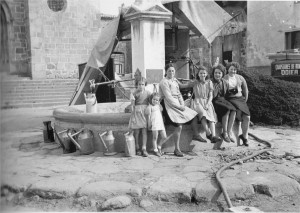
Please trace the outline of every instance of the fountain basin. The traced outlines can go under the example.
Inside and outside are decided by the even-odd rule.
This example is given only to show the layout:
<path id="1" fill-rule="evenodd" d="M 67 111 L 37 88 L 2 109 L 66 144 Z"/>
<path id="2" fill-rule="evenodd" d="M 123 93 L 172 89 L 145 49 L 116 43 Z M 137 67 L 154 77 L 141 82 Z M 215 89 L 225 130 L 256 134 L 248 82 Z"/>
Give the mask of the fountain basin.
<path id="1" fill-rule="evenodd" d="M 95 151 L 105 152 L 105 149 L 98 135 L 108 130 L 112 130 L 115 138 L 115 148 L 117 152 L 124 152 L 125 144 L 125 138 L 124 133 L 129 132 L 128 125 L 130 117 L 130 113 L 125 113 L 125 109 L 131 102 L 114 102 L 112 103 L 102 103 L 98 104 L 97 109 L 98 113 L 85 113 L 86 105 L 76 105 L 57 108 L 53 111 L 54 122 L 54 126 L 57 131 L 68 129 L 73 129 L 78 130 L 82 128 L 90 129 L 94 134 Z M 195 148 L 202 143 L 192 141 L 193 134 L 191 126 L 186 123 L 183 127 L 180 139 L 181 151 L 196 151 Z M 174 152 L 174 147 L 173 138 L 171 137 L 163 146 L 163 151 L 168 152 Z M 240 130 L 240 125 L 236 122 L 233 129 L 235 138 L 238 139 L 238 134 Z M 148 138 L 147 147 L 150 151 L 152 147 L 152 135 L 150 131 L 148 131 Z M 166 132 L 168 136 L 174 131 L 174 127 L 170 125 L 166 125 Z M 216 133 L 218 136 L 221 132 L 221 124 L 217 122 L 216 129 Z M 201 125 L 199 125 L 201 136 L 205 138 L 205 132 Z"/>

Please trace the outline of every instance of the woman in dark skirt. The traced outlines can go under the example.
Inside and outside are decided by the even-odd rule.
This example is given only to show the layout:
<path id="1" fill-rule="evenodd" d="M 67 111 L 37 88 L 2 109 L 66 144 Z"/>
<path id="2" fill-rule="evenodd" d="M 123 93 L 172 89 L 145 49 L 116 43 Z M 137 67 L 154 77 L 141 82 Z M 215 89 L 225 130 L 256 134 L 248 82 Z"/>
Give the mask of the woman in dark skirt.
<path id="1" fill-rule="evenodd" d="M 242 134 L 238 136 L 243 142 L 244 146 L 249 146 L 248 141 L 248 135 L 250 120 L 250 112 L 247 104 L 248 96 L 248 89 L 247 84 L 243 76 L 236 74 L 240 66 L 237 62 L 231 62 L 226 65 L 227 72 L 228 74 L 224 76 L 224 79 L 228 82 L 229 86 L 229 94 L 227 99 L 237 108 L 237 113 L 236 115 L 237 119 L 241 122 Z"/>
<path id="2" fill-rule="evenodd" d="M 227 142 L 235 142 L 235 140 L 232 136 L 232 130 L 236 114 L 236 109 L 230 102 L 225 99 L 226 94 L 228 94 L 228 92 L 229 86 L 227 81 L 222 78 L 225 76 L 226 69 L 222 64 L 218 64 L 218 65 L 213 67 L 212 75 L 213 87 L 214 85 L 213 98 L 212 103 L 213 103 L 218 119 L 218 121 L 221 121 L 223 130 L 222 135 L 223 139 Z"/>

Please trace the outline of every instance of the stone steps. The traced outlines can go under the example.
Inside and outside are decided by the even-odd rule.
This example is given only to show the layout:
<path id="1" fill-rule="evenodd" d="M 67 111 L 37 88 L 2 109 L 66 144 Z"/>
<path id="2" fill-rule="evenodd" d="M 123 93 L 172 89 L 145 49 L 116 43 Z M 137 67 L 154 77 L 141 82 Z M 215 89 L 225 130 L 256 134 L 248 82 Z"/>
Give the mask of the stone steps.
<path id="1" fill-rule="evenodd" d="M 78 83 L 78 79 L 51 79 L 31 80 L 27 78 L 10 77 L 1 80 L 1 108 L 21 108 L 44 107 L 55 106 L 68 105 Z"/>

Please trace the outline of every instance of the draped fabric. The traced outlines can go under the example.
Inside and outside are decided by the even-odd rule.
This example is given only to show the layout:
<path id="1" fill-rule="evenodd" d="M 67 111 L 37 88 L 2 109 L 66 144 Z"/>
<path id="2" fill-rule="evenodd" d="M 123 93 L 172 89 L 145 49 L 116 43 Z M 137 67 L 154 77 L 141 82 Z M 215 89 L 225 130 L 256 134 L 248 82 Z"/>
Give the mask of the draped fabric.
<path id="1" fill-rule="evenodd" d="M 199 35 L 203 35 L 209 43 L 212 43 L 213 41 L 219 34 L 225 25 L 232 17 L 223 9 L 219 5 L 213 1 L 172 1 L 164 1 L 162 2 L 168 9 L 174 13 L 175 17 L 185 24 L 187 26 L 195 33 Z"/>

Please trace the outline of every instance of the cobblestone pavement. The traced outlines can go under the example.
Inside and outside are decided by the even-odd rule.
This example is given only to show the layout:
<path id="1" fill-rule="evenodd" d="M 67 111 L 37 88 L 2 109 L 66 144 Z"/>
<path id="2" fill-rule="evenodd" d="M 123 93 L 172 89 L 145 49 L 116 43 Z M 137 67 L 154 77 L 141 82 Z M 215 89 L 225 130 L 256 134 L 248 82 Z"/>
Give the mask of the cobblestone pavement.
<path id="1" fill-rule="evenodd" d="M 252 138 L 250 138 L 250 147 L 238 146 L 225 143 L 226 150 L 212 150 L 212 144 L 195 142 L 194 152 L 185 153 L 183 158 L 176 157 L 171 153 L 166 153 L 160 158 L 152 154 L 148 157 L 135 157 L 129 158 L 125 157 L 123 152 L 113 156 L 105 156 L 100 152 L 96 152 L 90 155 L 81 155 L 77 153 L 63 154 L 60 146 L 55 143 L 43 143 L 42 120 L 52 120 L 52 108 L 38 108 L 36 109 L 9 109 L 1 111 L 1 182 L 2 196 L 6 191 L 25 192 L 29 196 L 36 196 L 49 199 L 59 199 L 73 197 L 80 199 L 89 199 L 91 203 L 101 209 L 121 208 L 130 205 L 131 201 L 138 198 L 141 205 L 145 205 L 152 200 L 180 203 L 195 201 L 199 202 L 225 200 L 215 178 L 215 173 L 223 166 L 232 161 L 250 155 L 265 146 Z M 271 197 L 290 196 L 300 193 L 300 130 L 278 127 L 252 127 L 250 132 L 262 139 L 270 141 L 275 146 L 272 150 L 246 162 L 240 162 L 223 172 L 222 177 L 223 182 L 231 200 L 245 200 L 256 194 L 265 194 Z"/>

